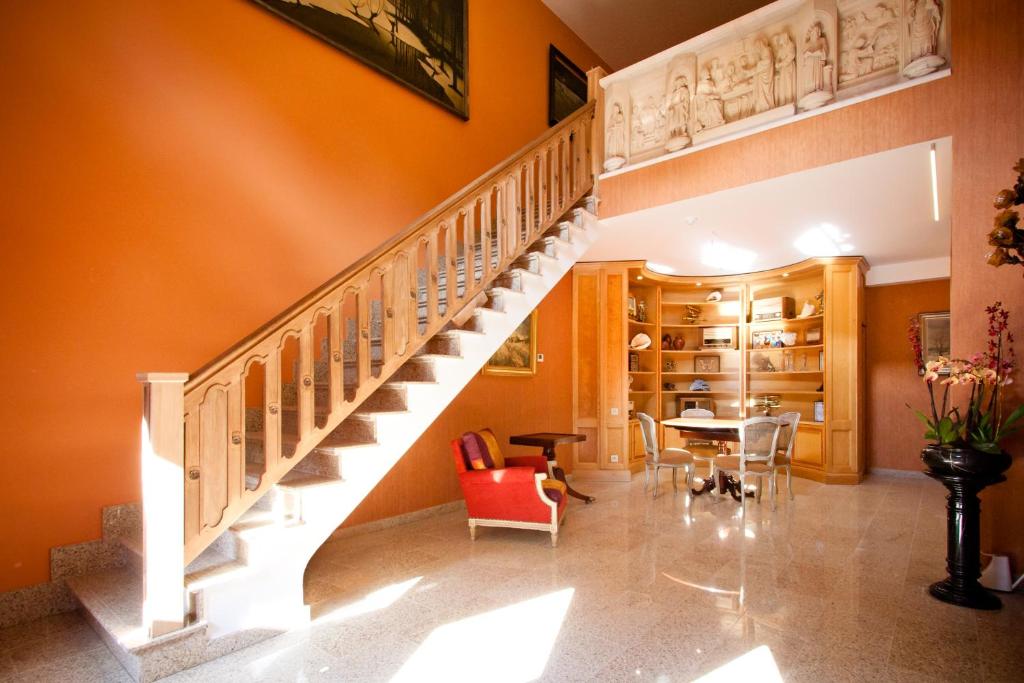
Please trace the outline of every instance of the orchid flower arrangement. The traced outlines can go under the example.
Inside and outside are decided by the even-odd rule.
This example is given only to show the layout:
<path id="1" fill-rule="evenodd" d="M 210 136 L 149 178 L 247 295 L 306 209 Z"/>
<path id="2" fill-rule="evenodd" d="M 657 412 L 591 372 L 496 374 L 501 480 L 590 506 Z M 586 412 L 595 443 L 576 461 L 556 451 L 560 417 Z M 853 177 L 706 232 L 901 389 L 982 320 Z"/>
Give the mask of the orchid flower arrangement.
<path id="1" fill-rule="evenodd" d="M 925 363 L 922 358 L 920 329 L 916 319 L 912 320 L 908 334 L 918 368 L 929 391 L 931 415 L 915 410 L 918 417 L 926 426 L 925 438 L 936 441 L 939 445 L 966 446 L 982 452 L 1000 453 L 999 443 L 1011 434 L 1024 426 L 1024 403 L 1009 412 L 1003 404 L 1002 389 L 1011 383 L 1015 365 L 1012 334 L 1008 330 L 1009 313 L 1003 308 L 1000 301 L 985 309 L 989 320 L 987 346 L 985 352 L 972 355 L 969 359 L 954 359 L 943 357 Z M 950 403 L 950 394 L 953 387 L 970 388 L 970 395 L 965 411 Z M 941 401 L 937 403 L 936 383 L 941 386 Z"/>

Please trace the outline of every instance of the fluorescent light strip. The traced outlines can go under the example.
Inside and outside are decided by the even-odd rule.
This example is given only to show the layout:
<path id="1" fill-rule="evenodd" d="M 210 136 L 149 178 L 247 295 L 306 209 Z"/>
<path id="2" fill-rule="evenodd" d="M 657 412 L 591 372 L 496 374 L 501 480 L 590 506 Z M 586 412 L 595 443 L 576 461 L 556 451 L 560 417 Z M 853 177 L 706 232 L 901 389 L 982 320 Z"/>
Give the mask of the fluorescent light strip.
<path id="1" fill-rule="evenodd" d="M 940 220 L 937 174 L 937 153 L 935 143 L 932 143 L 930 149 L 931 180 L 932 186 L 933 212 L 933 218 L 936 223 Z"/>

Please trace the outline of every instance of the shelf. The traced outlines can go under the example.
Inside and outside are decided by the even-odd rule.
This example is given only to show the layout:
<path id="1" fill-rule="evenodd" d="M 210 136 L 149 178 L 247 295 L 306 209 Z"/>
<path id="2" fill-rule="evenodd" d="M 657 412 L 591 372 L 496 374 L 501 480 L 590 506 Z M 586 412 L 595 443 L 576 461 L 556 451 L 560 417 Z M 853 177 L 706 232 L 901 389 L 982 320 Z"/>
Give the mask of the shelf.
<path id="1" fill-rule="evenodd" d="M 699 354 L 714 353 L 737 352 L 737 349 L 695 349 L 693 350 L 662 350 L 662 354 Z"/>
<path id="2" fill-rule="evenodd" d="M 649 394 L 653 395 L 657 392 L 645 390 L 629 390 L 628 393 L 631 394 Z"/>
<path id="3" fill-rule="evenodd" d="M 822 321 L 823 317 L 821 314 L 800 318 L 795 318 L 759 321 L 747 323 L 750 327 L 759 327 L 783 324 L 791 324 L 818 321 Z"/>
<path id="4" fill-rule="evenodd" d="M 654 353 L 657 349 L 652 348 L 642 349 L 635 349 L 627 348 L 628 352 L 633 353 Z"/>
<path id="5" fill-rule="evenodd" d="M 738 396 L 738 390 L 726 391 L 700 391 L 678 390 L 662 390 L 662 394 L 672 394 L 690 396 Z"/>
<path id="6" fill-rule="evenodd" d="M 782 390 L 768 389 L 762 390 L 748 390 L 747 395 L 750 396 L 770 394 L 773 395 L 786 395 L 809 396 L 823 396 L 825 392 L 821 391 Z"/>
<path id="7" fill-rule="evenodd" d="M 808 345 L 797 345 L 785 347 L 760 347 L 747 349 L 748 352 L 781 352 L 789 350 L 800 350 L 823 349 L 823 344 L 810 344 Z"/>
<path id="8" fill-rule="evenodd" d="M 662 324 L 661 328 L 686 329 L 693 329 L 721 327 L 738 327 L 738 321 L 727 321 L 723 322 L 708 322 L 697 324 Z"/>
<path id="9" fill-rule="evenodd" d="M 631 319 L 629 319 L 628 322 L 631 325 L 646 327 L 655 327 L 657 324 L 653 322 L 643 322 Z"/>
<path id="10" fill-rule="evenodd" d="M 738 382 L 739 372 L 720 372 L 716 373 L 706 372 L 691 372 L 663 371 L 662 376 L 684 376 L 698 378 L 703 378 L 705 377 L 712 378 L 724 379 L 735 378 Z"/>
<path id="11" fill-rule="evenodd" d="M 714 306 L 729 303 L 739 303 L 738 299 L 724 299 L 718 301 L 710 302 L 706 301 L 698 302 L 678 302 L 661 300 L 661 307 L 672 306 L 678 307 L 693 306 Z"/>
<path id="12" fill-rule="evenodd" d="M 766 379 L 788 379 L 806 377 L 821 376 L 824 372 L 820 370 L 809 370 L 805 371 L 777 371 L 773 372 L 767 371 L 753 371 L 749 373 L 749 377 L 763 380 Z"/>
<path id="13" fill-rule="evenodd" d="M 653 375 L 657 373 L 653 371 L 629 371 L 629 373 L 627 374 L 634 375 Z"/>

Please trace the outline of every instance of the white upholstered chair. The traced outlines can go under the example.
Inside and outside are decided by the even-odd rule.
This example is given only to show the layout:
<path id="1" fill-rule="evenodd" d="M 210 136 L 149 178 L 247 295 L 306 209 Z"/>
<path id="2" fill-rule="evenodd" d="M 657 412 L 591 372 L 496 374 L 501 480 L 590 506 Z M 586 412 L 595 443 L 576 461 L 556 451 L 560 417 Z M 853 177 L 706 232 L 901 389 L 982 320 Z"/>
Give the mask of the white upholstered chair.
<path id="1" fill-rule="evenodd" d="M 690 408 L 680 412 L 680 417 L 687 418 L 712 419 L 715 417 L 715 413 L 710 410 L 699 408 Z M 713 465 L 716 455 L 704 455 L 697 453 L 691 453 L 694 463 L 703 462 L 708 465 L 709 475 L 713 474 L 714 470 Z M 716 446 L 721 446 L 721 444 L 716 444 Z"/>
<path id="2" fill-rule="evenodd" d="M 674 490 L 678 492 L 677 475 L 678 469 L 683 469 L 686 474 L 685 482 L 689 493 L 693 478 L 693 458 L 691 453 L 683 449 L 672 448 L 660 449 L 657 438 L 656 423 L 652 417 L 644 413 L 637 413 L 637 417 L 640 421 L 646 454 L 645 459 L 645 470 L 644 491 L 648 488 L 650 470 L 654 471 L 654 498 L 658 495 L 660 469 L 667 468 L 672 469 L 672 478 Z"/>
<path id="3" fill-rule="evenodd" d="M 760 500 L 763 480 L 767 479 L 769 486 L 769 494 L 774 511 L 775 505 L 773 479 L 774 466 L 780 427 L 780 419 L 773 417 L 752 417 L 743 421 L 739 431 L 740 442 L 738 455 L 720 456 L 714 460 L 713 476 L 717 477 L 719 472 L 736 477 L 739 481 L 742 512 L 745 516 L 746 486 L 754 479 L 758 480 L 758 500 Z"/>
<path id="4" fill-rule="evenodd" d="M 777 446 L 778 450 L 774 459 L 772 480 L 773 496 L 778 490 L 777 477 L 778 471 L 783 468 L 786 472 L 788 493 L 790 500 L 794 499 L 791 468 L 792 456 L 798 427 L 801 417 L 800 412 L 785 412 L 777 417 L 780 422 L 780 429 Z"/>

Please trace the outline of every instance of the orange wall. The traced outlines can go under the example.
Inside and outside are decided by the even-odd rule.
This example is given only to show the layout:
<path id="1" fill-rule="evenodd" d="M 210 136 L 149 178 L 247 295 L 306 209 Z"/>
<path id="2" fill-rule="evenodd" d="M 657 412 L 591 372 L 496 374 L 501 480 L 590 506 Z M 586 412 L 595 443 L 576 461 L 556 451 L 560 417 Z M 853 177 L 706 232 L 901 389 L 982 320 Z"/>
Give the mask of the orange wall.
<path id="1" fill-rule="evenodd" d="M 245 0 L 64 3 L 41 0 L 7 6 L 0 27 L 0 127 L 2 215 L 0 373 L 6 386 L 0 397 L 0 436 L 6 462 L 0 488 L 0 591 L 47 580 L 49 547 L 99 538 L 100 507 L 139 498 L 138 450 L 141 393 L 136 371 L 192 371 L 546 129 L 548 43 L 552 42 L 584 69 L 599 64 L 597 57 L 537 0 L 469 2 L 470 122 L 466 122 Z M 513 380 L 478 380 L 480 387 L 513 385 Z M 552 417 L 547 401 L 536 405 L 543 422 Z M 466 427 L 481 420 L 467 414 Z"/>
<path id="2" fill-rule="evenodd" d="M 572 430 L 571 383 L 571 354 L 572 278 L 567 274 L 538 307 L 538 353 L 544 354 L 545 362 L 537 364 L 537 374 L 531 377 L 510 377 L 478 375 L 434 423 L 344 523 L 344 527 L 417 510 L 463 498 L 454 470 L 449 442 L 467 430 L 492 427 L 506 455 L 537 454 L 540 450 L 508 445 L 508 437 L 513 434 L 548 431 L 567 432 Z M 571 449 L 563 445 L 557 452 L 559 462 L 567 471 L 571 471 Z"/>
<path id="3" fill-rule="evenodd" d="M 952 76 L 795 123 L 602 181 L 600 187 L 602 216 L 611 216 L 923 141 L 948 136 L 954 139 L 953 183 L 951 307 L 953 354 L 968 353 L 982 345 L 986 322 L 982 308 L 998 297 L 1013 313 L 1012 327 L 1018 339 L 1024 341 L 1024 287 L 1021 267 L 994 269 L 983 262 L 988 249 L 984 239 L 993 219 L 992 197 L 996 191 L 1013 183 L 1012 165 L 1024 154 L 1024 30 L 1024 4 L 1018 0 L 959 1 L 952 3 Z M 1006 483 L 987 490 L 983 515 L 993 549 L 1013 555 L 1018 568 L 1024 565 L 1024 462 L 1017 458 Z M 1011 443 L 1011 453 L 1024 454 L 1024 436 Z M 1023 381 L 1013 385 L 1020 401 Z"/>
<path id="4" fill-rule="evenodd" d="M 866 451 L 868 468 L 921 471 L 920 451 L 925 444 L 922 425 L 906 404 L 927 411 L 921 402 L 927 400 L 926 390 L 917 372 L 907 337 L 908 319 L 920 313 L 949 310 L 950 292 L 949 279 L 866 288 L 865 315 L 867 324 Z"/>

